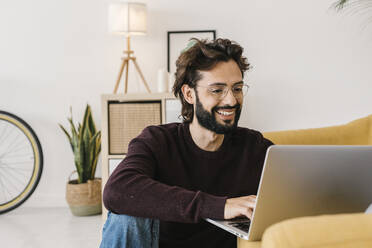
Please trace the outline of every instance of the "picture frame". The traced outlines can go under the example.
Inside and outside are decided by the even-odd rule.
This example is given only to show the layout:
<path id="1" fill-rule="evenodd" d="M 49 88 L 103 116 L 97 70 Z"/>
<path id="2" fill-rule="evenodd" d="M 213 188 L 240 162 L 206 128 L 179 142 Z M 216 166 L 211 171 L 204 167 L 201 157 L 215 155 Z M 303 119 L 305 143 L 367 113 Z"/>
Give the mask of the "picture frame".
<path id="1" fill-rule="evenodd" d="M 185 49 L 188 43 L 191 38 L 203 39 L 216 40 L 216 30 L 193 30 L 195 31 L 189 30 L 191 31 L 168 31 L 167 34 L 167 69 L 172 77 L 176 71 L 176 61 L 180 54 L 183 49 Z"/>

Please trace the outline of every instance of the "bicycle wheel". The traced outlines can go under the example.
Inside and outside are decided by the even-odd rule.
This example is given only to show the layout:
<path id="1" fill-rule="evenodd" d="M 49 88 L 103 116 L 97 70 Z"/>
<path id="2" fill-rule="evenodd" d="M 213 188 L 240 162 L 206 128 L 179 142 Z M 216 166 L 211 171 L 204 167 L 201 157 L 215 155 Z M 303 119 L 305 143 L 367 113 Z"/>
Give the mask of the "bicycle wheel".
<path id="1" fill-rule="evenodd" d="M 26 200 L 29 198 L 36 188 L 41 177 L 43 166 L 43 157 L 41 145 L 35 133 L 27 123 L 18 117 L 10 113 L 4 111 L 0 111 L 0 214 L 7 212 L 21 205 Z"/>

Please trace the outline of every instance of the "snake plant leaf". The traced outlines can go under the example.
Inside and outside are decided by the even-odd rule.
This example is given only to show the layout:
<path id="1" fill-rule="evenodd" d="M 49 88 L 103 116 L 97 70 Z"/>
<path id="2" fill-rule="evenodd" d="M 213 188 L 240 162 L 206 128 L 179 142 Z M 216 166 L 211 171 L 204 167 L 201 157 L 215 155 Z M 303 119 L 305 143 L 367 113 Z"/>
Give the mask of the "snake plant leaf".
<path id="1" fill-rule="evenodd" d="M 70 118 L 68 118 L 68 120 L 71 126 L 71 133 L 73 137 L 75 135 L 78 136 L 78 134 L 75 128 L 72 117 Z"/>
<path id="2" fill-rule="evenodd" d="M 84 113 L 83 122 L 83 123 L 81 124 L 86 125 L 87 122 L 86 121 L 90 112 L 90 107 L 88 104 L 87 106 Z"/>
<path id="3" fill-rule="evenodd" d="M 101 151 L 101 132 L 99 132 L 99 135 L 96 141 L 96 150 L 95 157 L 94 172 L 95 173 L 96 168 L 99 155 L 99 154 Z"/>
<path id="4" fill-rule="evenodd" d="M 83 168 L 84 166 L 84 179 L 87 180 L 89 179 L 91 167 L 90 154 L 91 152 L 89 148 L 90 132 L 86 124 L 82 134 L 82 149 L 81 149 L 84 155 Z"/>
<path id="5" fill-rule="evenodd" d="M 372 8 L 372 0 L 339 0 L 332 4 L 332 7 L 336 9 L 338 11 L 340 11 L 347 8 L 350 9 L 354 10 L 356 12 L 360 12 L 363 14 Z"/>
<path id="6" fill-rule="evenodd" d="M 95 173 L 98 159 L 98 157 L 99 151 L 97 154 L 97 149 L 100 149 L 100 137 L 101 133 L 99 132 L 97 132 L 91 139 L 89 145 L 89 147 L 91 151 L 91 156 L 90 158 L 92 163 L 92 167 L 90 172 L 90 176 L 94 178 Z"/>
<path id="7" fill-rule="evenodd" d="M 90 133 L 89 128 L 86 126 L 83 133 L 82 139 L 84 147 L 83 151 L 84 155 L 84 160 L 85 158 L 84 165 L 84 176 L 87 180 L 90 179 L 91 161 L 91 155 L 92 151 L 90 149 L 89 143 L 91 134 Z"/>
<path id="8" fill-rule="evenodd" d="M 345 4 L 349 2 L 349 0 L 339 0 L 341 1 L 337 1 L 334 5 L 334 7 L 337 9 L 335 10 L 340 10 L 344 8 Z"/>
<path id="9" fill-rule="evenodd" d="M 77 133 L 72 131 L 71 134 L 71 144 L 73 152 L 76 152 L 74 151 L 78 150 L 78 137 Z"/>
<path id="10" fill-rule="evenodd" d="M 96 129 L 93 119 L 91 111 L 91 108 L 89 104 L 88 103 L 84 116 L 84 122 L 87 122 L 87 125 L 89 129 L 91 132 L 92 133 L 96 133 Z"/>
<path id="11" fill-rule="evenodd" d="M 64 127 L 60 124 L 59 125 L 60 127 L 63 131 L 67 137 L 70 143 L 72 149 L 73 149 L 72 140 L 71 136 L 70 135 Z"/>
<path id="12" fill-rule="evenodd" d="M 79 137 L 75 135 L 75 141 L 76 145 L 74 151 L 73 150 L 74 156 L 75 165 L 78 175 L 78 183 L 83 183 L 84 181 L 83 173 L 84 169 L 83 167 L 84 155 L 82 152 L 82 148 L 81 139 L 79 139 Z"/>
<path id="13" fill-rule="evenodd" d="M 90 105 L 87 105 L 84 115 L 83 120 L 83 126 L 84 124 L 86 129 L 87 127 L 90 131 L 90 126 L 88 125 L 90 125 L 89 121 L 91 114 L 91 110 Z"/>
<path id="14" fill-rule="evenodd" d="M 92 163 L 92 167 L 90 171 L 90 175 L 91 174 L 94 166 L 95 148 L 95 144 L 97 137 L 98 133 L 97 133 L 92 137 L 90 138 L 89 143 L 89 150 L 91 151 L 89 158 L 90 162 Z"/>
<path id="15" fill-rule="evenodd" d="M 88 118 L 88 123 L 89 129 L 91 132 L 91 133 L 95 134 L 97 132 L 96 129 L 95 124 L 93 120 L 92 114 L 90 114 Z"/>
<path id="16" fill-rule="evenodd" d="M 78 123 L 78 133 L 81 133 L 81 123 Z"/>
<path id="17" fill-rule="evenodd" d="M 84 175 L 84 170 L 85 172 L 84 165 L 84 155 L 82 151 L 82 149 L 78 149 L 74 154 L 75 154 L 75 164 L 78 174 L 78 183 L 85 183 L 86 181 L 86 179 Z"/>

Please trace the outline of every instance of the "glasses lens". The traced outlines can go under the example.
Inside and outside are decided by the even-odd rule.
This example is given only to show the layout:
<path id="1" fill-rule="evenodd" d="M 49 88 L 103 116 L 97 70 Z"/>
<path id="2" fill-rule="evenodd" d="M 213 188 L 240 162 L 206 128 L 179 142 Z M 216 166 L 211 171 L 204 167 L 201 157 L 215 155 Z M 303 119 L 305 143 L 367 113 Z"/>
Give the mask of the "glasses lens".
<path id="1" fill-rule="evenodd" d="M 243 95 L 244 97 L 248 91 L 249 87 L 248 85 L 243 85 L 242 91 Z"/>
<path id="2" fill-rule="evenodd" d="M 241 98 L 247 93 L 248 89 L 248 85 L 239 85 L 234 87 L 233 86 L 232 91 L 233 93 L 236 98 Z"/>

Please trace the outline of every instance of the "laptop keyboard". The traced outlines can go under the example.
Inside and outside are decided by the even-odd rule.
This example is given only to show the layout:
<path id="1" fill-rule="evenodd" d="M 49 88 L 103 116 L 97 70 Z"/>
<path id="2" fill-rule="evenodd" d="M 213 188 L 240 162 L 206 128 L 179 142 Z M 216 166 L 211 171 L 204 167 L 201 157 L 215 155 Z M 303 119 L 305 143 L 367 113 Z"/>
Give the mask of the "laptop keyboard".
<path id="1" fill-rule="evenodd" d="M 249 219 L 247 219 L 242 221 L 236 222 L 230 222 L 229 225 L 230 225 L 241 230 L 245 232 L 248 232 L 249 231 L 250 223 L 251 223 Z"/>

